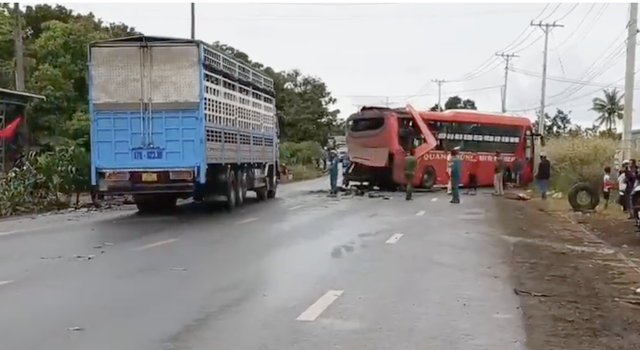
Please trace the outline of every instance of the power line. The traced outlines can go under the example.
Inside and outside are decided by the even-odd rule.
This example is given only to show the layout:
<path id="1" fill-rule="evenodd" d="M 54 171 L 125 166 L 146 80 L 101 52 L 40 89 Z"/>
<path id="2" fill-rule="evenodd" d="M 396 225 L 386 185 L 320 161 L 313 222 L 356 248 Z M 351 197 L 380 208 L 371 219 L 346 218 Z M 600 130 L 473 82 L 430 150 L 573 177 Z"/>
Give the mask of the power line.
<path id="1" fill-rule="evenodd" d="M 485 61 L 472 71 L 453 81 L 461 81 L 470 80 L 474 79 L 491 71 L 497 67 L 496 62 L 501 62 L 495 56 L 491 56 Z M 530 31 L 530 27 L 526 27 L 516 38 L 515 40 L 505 47 L 499 51 L 503 52 L 512 51 L 515 43 L 515 47 L 519 46 L 528 39 L 531 35 L 533 31 Z M 541 16 L 547 9 L 551 5 L 548 2 L 540 12 L 534 19 L 535 20 Z M 531 32 L 523 39 L 521 40 L 519 39 L 529 31 Z M 486 68 L 488 67 L 492 67 L 488 70 Z M 553 14 L 554 12 L 550 13 Z"/>
<path id="2" fill-rule="evenodd" d="M 552 11 L 547 17 L 540 19 L 540 22 L 545 21 L 551 17 L 560 7 L 563 4 L 559 3 Z M 536 19 L 532 20 L 535 21 L 535 20 Z"/>
<path id="3" fill-rule="evenodd" d="M 590 25 L 581 38 L 565 48 L 561 53 L 562 56 L 568 52 L 572 52 L 579 44 L 585 40 L 589 33 L 593 31 L 597 22 L 601 19 L 610 4 L 606 3 L 602 5 L 602 6 L 592 21 Z"/>
<path id="4" fill-rule="evenodd" d="M 344 95 L 341 97 L 354 98 L 386 98 L 388 97 L 394 99 L 400 99 L 412 97 L 412 96 L 421 97 L 437 96 L 437 93 L 431 93 L 433 94 L 411 95 Z M 446 93 L 449 95 L 462 94 L 483 91 L 500 88 L 503 86 L 501 85 L 493 85 L 491 86 L 487 86 L 479 88 L 471 89 L 467 89 L 448 92 Z"/>
<path id="5" fill-rule="evenodd" d="M 587 12 L 578 25 L 575 30 L 571 31 L 570 35 L 565 38 L 565 40 L 564 40 L 555 47 L 554 51 L 566 44 L 579 30 L 582 26 L 586 20 L 597 4 L 593 3 Z"/>
<path id="6" fill-rule="evenodd" d="M 574 11 L 580 4 L 581 3 L 576 3 L 565 15 L 560 18 L 554 21 L 561 21 Z"/>
<path id="7" fill-rule="evenodd" d="M 612 87 L 626 79 L 623 77 L 601 88 L 596 88 L 598 89 L 591 90 L 587 93 L 573 97 L 575 98 L 564 100 L 561 102 L 553 102 L 548 104 L 547 106 L 557 106 L 561 104 L 578 100 L 593 94 L 600 91 L 604 88 L 608 88 Z M 514 110 L 511 112 L 523 112 L 536 110 L 540 107 L 536 106 L 534 107 L 526 108 L 524 109 Z M 636 70 L 634 74 L 639 72 L 640 70 Z"/>

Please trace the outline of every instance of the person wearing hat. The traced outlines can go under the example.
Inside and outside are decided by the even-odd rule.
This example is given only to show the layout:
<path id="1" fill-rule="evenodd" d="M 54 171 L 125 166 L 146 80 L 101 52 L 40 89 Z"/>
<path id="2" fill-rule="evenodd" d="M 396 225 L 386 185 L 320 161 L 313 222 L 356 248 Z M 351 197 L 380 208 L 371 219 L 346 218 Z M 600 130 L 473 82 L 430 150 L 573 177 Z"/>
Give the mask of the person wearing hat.
<path id="1" fill-rule="evenodd" d="M 548 182 L 550 178 L 550 163 L 547 158 L 546 153 L 542 152 L 540 155 L 540 162 L 536 176 L 539 191 L 540 191 L 542 199 L 546 199 L 546 193 L 548 186 Z"/>
<path id="2" fill-rule="evenodd" d="M 460 161 L 458 155 L 460 150 L 459 146 L 452 149 L 451 154 L 451 175 L 450 173 L 452 198 L 450 203 L 456 204 L 460 203 L 459 193 L 460 175 Z"/>

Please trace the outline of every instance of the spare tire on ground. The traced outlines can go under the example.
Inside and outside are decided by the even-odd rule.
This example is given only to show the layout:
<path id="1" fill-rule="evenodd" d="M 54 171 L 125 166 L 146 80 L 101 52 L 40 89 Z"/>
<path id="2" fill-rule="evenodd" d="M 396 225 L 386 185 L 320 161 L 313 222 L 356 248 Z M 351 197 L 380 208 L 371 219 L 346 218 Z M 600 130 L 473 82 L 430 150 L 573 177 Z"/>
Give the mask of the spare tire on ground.
<path id="1" fill-rule="evenodd" d="M 600 192 L 597 187 L 589 183 L 578 183 L 571 188 L 568 194 L 568 199 L 571 206 L 574 210 L 579 211 L 586 211 L 595 209 L 599 203 L 600 199 Z"/>

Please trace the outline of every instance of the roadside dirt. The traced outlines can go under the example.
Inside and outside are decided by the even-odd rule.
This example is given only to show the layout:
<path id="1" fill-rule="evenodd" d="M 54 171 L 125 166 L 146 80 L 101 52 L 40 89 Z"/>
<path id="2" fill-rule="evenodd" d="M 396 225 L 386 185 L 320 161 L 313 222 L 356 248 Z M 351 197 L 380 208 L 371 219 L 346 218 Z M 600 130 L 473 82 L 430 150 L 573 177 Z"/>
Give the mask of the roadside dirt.
<path id="1" fill-rule="evenodd" d="M 513 242 L 512 259 L 514 283 L 519 292 L 527 336 L 529 350 L 586 350 L 605 349 L 628 350 L 640 348 L 640 293 L 636 292 L 640 285 L 640 261 L 633 256 L 640 257 L 640 239 L 629 228 L 629 222 L 607 223 L 597 215 L 582 216 L 571 214 L 568 210 L 552 208 L 538 199 L 525 202 L 496 197 L 496 204 L 501 213 L 502 221 L 508 239 Z M 619 248 L 626 244 L 628 248 Z"/>

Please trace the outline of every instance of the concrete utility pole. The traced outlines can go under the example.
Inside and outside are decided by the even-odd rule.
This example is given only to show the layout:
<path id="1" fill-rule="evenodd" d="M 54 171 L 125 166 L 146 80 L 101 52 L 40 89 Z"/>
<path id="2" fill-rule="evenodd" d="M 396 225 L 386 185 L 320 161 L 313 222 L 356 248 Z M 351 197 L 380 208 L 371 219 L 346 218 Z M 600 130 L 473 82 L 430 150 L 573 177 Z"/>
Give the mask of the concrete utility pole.
<path id="1" fill-rule="evenodd" d="M 547 64 L 548 52 L 548 40 L 549 34 L 553 28 L 560 27 L 565 27 L 555 22 L 551 23 L 533 23 L 533 20 L 530 26 L 536 26 L 541 28 L 545 35 L 543 58 L 542 80 L 541 87 L 541 101 L 540 114 L 538 118 L 538 134 L 541 134 L 536 140 L 535 152 L 540 152 L 542 145 L 542 136 L 544 136 L 545 108 Z M 539 165 L 539 157 L 534 163 L 534 166 L 536 173 Z"/>
<path id="2" fill-rule="evenodd" d="M 502 113 L 506 113 L 506 108 L 508 80 L 508 76 L 509 66 L 511 58 L 515 58 L 520 57 L 520 56 L 514 53 L 510 54 L 500 53 L 496 53 L 496 56 L 502 57 L 505 61 L 505 68 L 504 83 L 502 97 Z"/>
<path id="3" fill-rule="evenodd" d="M 16 63 L 15 72 L 16 91 L 24 91 L 25 87 L 24 72 L 24 59 L 22 34 L 21 21 L 21 13 L 19 3 L 14 3 L 15 20 L 14 33 L 14 39 L 15 47 L 14 45 Z"/>
<path id="4" fill-rule="evenodd" d="M 194 40 L 195 40 L 195 3 L 191 3 L 191 39 Z"/>
<path id="5" fill-rule="evenodd" d="M 628 33 L 626 60 L 625 85 L 624 102 L 624 110 L 622 144 L 623 149 L 622 156 L 623 159 L 627 159 L 631 158 L 631 137 L 633 113 L 634 84 L 635 72 L 636 45 L 638 29 L 637 23 L 638 13 L 638 3 L 631 3 L 629 12 Z"/>
<path id="6" fill-rule="evenodd" d="M 439 79 L 435 79 L 431 81 L 434 82 L 438 85 L 438 105 L 439 111 L 442 111 L 441 98 L 441 90 L 442 84 L 446 82 L 445 80 Z"/>

